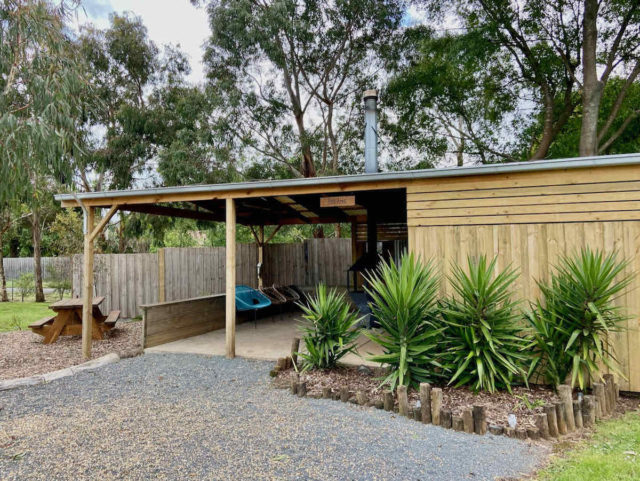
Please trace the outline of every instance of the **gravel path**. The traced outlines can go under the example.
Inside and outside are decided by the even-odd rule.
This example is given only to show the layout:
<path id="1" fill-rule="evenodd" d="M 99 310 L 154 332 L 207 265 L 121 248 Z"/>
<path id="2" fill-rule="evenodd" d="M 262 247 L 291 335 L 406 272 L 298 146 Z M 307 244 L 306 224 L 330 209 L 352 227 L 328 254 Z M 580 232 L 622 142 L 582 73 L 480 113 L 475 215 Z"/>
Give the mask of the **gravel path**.
<path id="1" fill-rule="evenodd" d="M 270 386 L 268 372 L 272 363 L 172 354 L 148 354 L 47 384 L 0 393 L 0 478 L 4 480 L 38 479 L 75 480 L 85 479 L 294 480 L 490 480 L 499 477 L 516 477 L 531 470 L 540 459 L 539 448 L 532 448 L 523 442 L 503 437 L 467 435 L 403 419 L 389 413 L 328 400 L 300 399 Z"/>

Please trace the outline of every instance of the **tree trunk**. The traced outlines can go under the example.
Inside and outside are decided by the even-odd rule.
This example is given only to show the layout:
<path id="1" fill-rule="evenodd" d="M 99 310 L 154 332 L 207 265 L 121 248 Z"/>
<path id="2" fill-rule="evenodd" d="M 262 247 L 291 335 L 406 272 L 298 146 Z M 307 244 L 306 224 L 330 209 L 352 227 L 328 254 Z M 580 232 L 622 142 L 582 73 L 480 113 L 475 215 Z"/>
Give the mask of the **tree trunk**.
<path id="1" fill-rule="evenodd" d="M 41 231 L 39 210 L 34 207 L 31 218 L 33 239 L 34 259 L 35 291 L 35 302 L 45 302 L 45 298 L 43 288 L 42 270 L 41 261 Z"/>
<path id="2" fill-rule="evenodd" d="M 547 154 L 554 136 L 554 103 L 553 98 L 546 88 L 543 94 L 544 100 L 544 114 L 543 131 L 537 148 L 531 157 L 531 160 L 540 160 L 545 158 Z"/>
<path id="3" fill-rule="evenodd" d="M 296 123 L 298 128 L 299 138 L 301 146 L 302 154 L 301 172 L 304 177 L 316 177 L 317 175 L 313 160 L 310 146 L 308 142 L 307 135 L 304 123 L 303 113 L 295 114 Z"/>
<path id="4" fill-rule="evenodd" d="M 583 24 L 583 70 L 582 119 L 579 149 L 579 156 L 589 156 L 597 154 L 598 140 L 598 117 L 604 84 L 598 79 L 596 55 L 597 40 L 597 32 L 598 0 L 585 0 L 585 8 Z"/>
<path id="5" fill-rule="evenodd" d="M 464 136 L 460 135 L 460 140 L 458 144 L 457 155 L 457 166 L 462 167 L 464 164 L 464 155 L 465 141 Z M 462 117 L 460 115 L 459 120 L 459 132 L 463 132 L 464 125 Z"/>
<path id="6" fill-rule="evenodd" d="M 3 235 L 4 234 L 0 233 L 0 302 L 9 302 L 6 286 L 6 279 L 5 272 L 3 264 Z"/>
<path id="7" fill-rule="evenodd" d="M 120 211 L 119 214 L 120 218 L 120 222 L 118 228 L 118 249 L 119 253 L 124 253 L 126 248 L 126 244 L 124 234 L 124 229 L 125 217 L 124 212 Z"/>

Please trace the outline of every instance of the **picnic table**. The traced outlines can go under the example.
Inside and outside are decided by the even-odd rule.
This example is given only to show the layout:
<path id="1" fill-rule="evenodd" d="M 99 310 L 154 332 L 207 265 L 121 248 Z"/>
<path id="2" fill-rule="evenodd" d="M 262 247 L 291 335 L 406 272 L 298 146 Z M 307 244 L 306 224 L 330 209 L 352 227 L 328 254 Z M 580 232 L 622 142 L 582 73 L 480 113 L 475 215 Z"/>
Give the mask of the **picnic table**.
<path id="1" fill-rule="evenodd" d="M 54 343 L 60 335 L 82 335 L 82 321 L 83 301 L 79 298 L 62 299 L 48 306 L 55 312 L 55 315 L 45 317 L 29 325 L 29 328 L 35 333 L 44 336 L 44 344 Z M 92 338 L 96 340 L 100 340 L 104 339 L 104 333 L 112 329 L 115 325 L 120 315 L 120 311 L 111 311 L 106 317 L 101 311 L 99 306 L 104 301 L 104 297 L 94 297 L 92 303 Z"/>

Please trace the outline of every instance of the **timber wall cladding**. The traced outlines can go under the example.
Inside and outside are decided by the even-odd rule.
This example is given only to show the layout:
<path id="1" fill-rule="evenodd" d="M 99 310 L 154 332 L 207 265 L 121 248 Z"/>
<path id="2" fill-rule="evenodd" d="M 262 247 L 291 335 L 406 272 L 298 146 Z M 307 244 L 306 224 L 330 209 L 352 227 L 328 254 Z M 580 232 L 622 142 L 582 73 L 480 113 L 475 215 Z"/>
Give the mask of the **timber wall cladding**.
<path id="1" fill-rule="evenodd" d="M 629 316 L 626 332 L 612 334 L 610 340 L 622 371 L 628 379 L 620 381 L 621 390 L 640 391 L 640 299 L 638 291 L 640 284 L 640 221 L 640 166 L 582 169 L 463 178 L 443 179 L 436 183 L 428 182 L 414 183 L 407 190 L 410 249 L 425 259 L 435 259 L 445 277 L 449 274 L 452 262 L 466 262 L 467 257 L 480 255 L 497 256 L 499 270 L 511 265 L 519 269 L 520 275 L 514 286 L 514 293 L 519 299 L 534 300 L 540 295 L 535 279 L 545 280 L 561 254 L 574 252 L 585 246 L 606 251 L 614 250 L 630 261 L 627 273 L 636 273 L 633 284 L 616 302 L 624 307 Z M 442 293 L 452 293 L 448 282 L 443 282 Z"/>
<path id="2" fill-rule="evenodd" d="M 143 313 L 144 331 L 143 337 L 144 341 L 144 347 L 150 347 L 220 329 L 225 326 L 225 294 L 216 295 L 150 305 L 144 305 L 140 306 Z"/>

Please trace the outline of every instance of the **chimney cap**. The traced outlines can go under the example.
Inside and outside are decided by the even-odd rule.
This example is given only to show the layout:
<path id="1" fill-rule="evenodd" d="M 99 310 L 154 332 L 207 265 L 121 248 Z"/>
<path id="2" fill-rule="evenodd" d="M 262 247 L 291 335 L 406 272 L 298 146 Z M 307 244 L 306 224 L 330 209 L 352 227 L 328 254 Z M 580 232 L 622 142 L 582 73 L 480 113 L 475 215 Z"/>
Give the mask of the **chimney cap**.
<path id="1" fill-rule="evenodd" d="M 366 100 L 370 98 L 374 98 L 377 99 L 378 97 L 378 91 L 375 89 L 368 89 L 370 90 L 365 90 L 363 97 L 364 100 Z"/>

